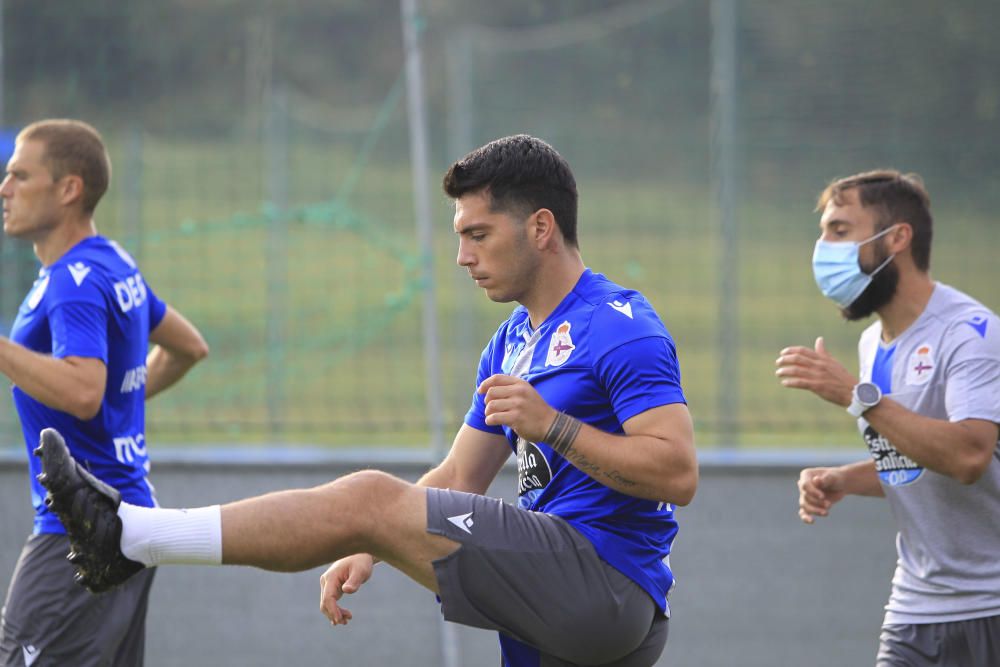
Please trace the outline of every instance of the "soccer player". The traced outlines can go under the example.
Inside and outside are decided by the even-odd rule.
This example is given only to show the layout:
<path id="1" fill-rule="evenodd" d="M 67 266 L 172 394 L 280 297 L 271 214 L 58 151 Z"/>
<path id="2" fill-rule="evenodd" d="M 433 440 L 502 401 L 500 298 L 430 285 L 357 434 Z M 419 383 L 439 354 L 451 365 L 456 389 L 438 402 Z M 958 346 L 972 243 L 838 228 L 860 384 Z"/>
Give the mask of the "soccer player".
<path id="1" fill-rule="evenodd" d="M 121 501 L 69 458 L 56 431 L 45 431 L 39 450 L 52 506 L 68 523 L 83 584 L 99 590 L 149 566 L 168 563 L 241 564 L 282 571 L 302 570 L 335 561 L 321 578 L 321 608 L 335 626 L 352 619 L 339 600 L 369 580 L 376 560 L 384 561 L 439 595 L 446 620 L 499 631 L 504 664 L 513 666 L 586 664 L 637 667 L 655 664 L 666 642 L 672 574 L 667 559 L 677 528 L 674 509 L 693 500 L 698 478 L 692 424 L 681 387 L 674 342 L 646 298 L 585 267 L 577 245 L 577 188 L 569 165 L 549 144 L 523 134 L 493 141 L 450 166 L 443 187 L 455 203 L 454 230 L 458 238 L 458 262 L 493 301 L 520 303 L 482 352 L 473 402 L 445 460 L 414 485 L 378 471 L 360 471 L 314 489 L 282 491 L 225 505 L 187 510 L 148 510 Z M 519 479 L 517 507 L 483 495 L 511 453 L 517 456 Z"/>
<path id="2" fill-rule="evenodd" d="M 113 241 L 98 235 L 93 213 L 110 182 L 111 165 L 100 135 L 90 125 L 74 120 L 41 120 L 20 131 L 0 189 L 3 202 L 3 229 L 9 237 L 30 241 L 43 268 L 18 311 L 9 339 L 0 335 L 0 372 L 13 383 L 13 399 L 30 453 L 43 428 L 53 426 L 65 434 L 75 457 L 135 506 L 154 506 L 144 428 L 144 401 L 178 381 L 208 350 L 202 336 L 185 318 L 162 302 L 146 283 L 133 258 Z M 75 584 L 73 567 L 65 559 L 70 544 L 60 519 L 42 503 L 44 491 L 36 479 L 41 463 L 29 455 L 35 522 L 10 582 L 0 625 L 0 666 L 51 665 L 142 665 L 146 608 L 154 571 L 149 569 L 112 592 L 94 596 Z"/>
<path id="3" fill-rule="evenodd" d="M 860 335 L 860 378 L 853 375 L 825 350 L 821 337 L 813 347 L 789 347 L 779 353 L 777 374 L 784 386 L 808 390 L 845 410 L 855 420 L 871 455 L 869 460 L 839 467 L 804 469 L 799 477 L 799 516 L 808 525 L 847 495 L 886 497 L 898 525 L 898 562 L 882 628 L 876 663 L 879 667 L 1000 665 L 1000 450 L 997 443 L 1000 420 L 1000 319 L 985 306 L 958 290 L 931 279 L 929 272 L 932 226 L 928 195 L 918 177 L 885 170 L 859 174 L 832 182 L 819 197 L 821 235 L 814 250 L 813 267 L 820 290 L 840 307 L 845 318 L 854 321 L 876 314 L 878 318 Z"/>

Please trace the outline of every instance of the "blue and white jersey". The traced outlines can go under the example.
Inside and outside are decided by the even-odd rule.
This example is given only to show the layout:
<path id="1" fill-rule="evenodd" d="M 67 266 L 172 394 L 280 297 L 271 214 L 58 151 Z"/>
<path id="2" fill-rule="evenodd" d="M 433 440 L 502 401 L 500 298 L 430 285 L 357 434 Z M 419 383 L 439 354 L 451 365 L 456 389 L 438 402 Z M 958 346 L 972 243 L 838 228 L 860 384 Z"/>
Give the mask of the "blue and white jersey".
<path id="1" fill-rule="evenodd" d="M 34 533 L 65 533 L 60 521 L 43 505 L 44 490 L 34 477 L 41 471 L 40 461 L 30 453 L 38 444 L 40 430 L 50 426 L 60 431 L 75 458 L 99 478 L 119 490 L 125 501 L 142 506 L 154 506 L 153 492 L 146 478 L 149 467 L 144 431 L 144 410 L 148 335 L 161 321 L 167 308 L 146 284 L 134 260 L 114 242 L 98 235 L 81 241 L 50 266 L 42 269 L 30 292 L 21 305 L 11 331 L 10 339 L 34 351 L 59 358 L 80 357 L 101 359 L 107 369 L 107 384 L 101 407 L 95 418 L 85 421 L 43 405 L 16 386 L 12 389 L 15 407 L 19 415 L 29 456 L 32 498 L 36 513 Z"/>
<path id="2" fill-rule="evenodd" d="M 519 306 L 498 330 L 481 356 L 477 385 L 495 373 L 515 375 L 529 381 L 548 404 L 608 433 L 623 434 L 623 422 L 653 407 L 685 402 L 673 340 L 654 310 L 641 294 L 621 287 L 587 269 L 574 288 L 544 322 L 532 331 L 526 308 Z M 476 393 L 464 421 L 474 428 L 506 436 L 518 456 L 520 508 L 557 515 L 571 524 L 593 544 L 600 557 L 646 590 L 664 613 L 669 614 L 667 595 L 674 581 L 666 559 L 678 529 L 672 504 L 631 497 L 607 487 L 572 465 L 543 442 L 533 443 L 519 438 L 510 428 L 486 425 L 484 397 Z"/>

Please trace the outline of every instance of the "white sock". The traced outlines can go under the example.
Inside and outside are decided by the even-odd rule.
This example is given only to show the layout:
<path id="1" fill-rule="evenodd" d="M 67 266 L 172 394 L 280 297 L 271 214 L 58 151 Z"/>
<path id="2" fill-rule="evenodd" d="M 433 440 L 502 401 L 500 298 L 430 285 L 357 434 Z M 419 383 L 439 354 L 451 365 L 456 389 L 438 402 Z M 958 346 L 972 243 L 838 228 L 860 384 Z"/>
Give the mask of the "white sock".
<path id="1" fill-rule="evenodd" d="M 123 526 L 120 544 L 123 554 L 128 558 L 149 566 L 164 564 L 193 564 L 220 565 L 222 561 L 221 510 L 219 505 L 190 509 L 169 509 L 141 507 L 122 502 L 117 510 Z"/>

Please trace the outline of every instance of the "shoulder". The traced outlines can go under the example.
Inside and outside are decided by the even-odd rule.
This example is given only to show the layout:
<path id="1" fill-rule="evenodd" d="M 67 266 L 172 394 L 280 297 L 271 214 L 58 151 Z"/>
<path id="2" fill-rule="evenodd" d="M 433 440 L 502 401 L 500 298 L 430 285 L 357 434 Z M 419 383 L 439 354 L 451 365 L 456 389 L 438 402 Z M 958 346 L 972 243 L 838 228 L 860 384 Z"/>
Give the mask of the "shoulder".
<path id="1" fill-rule="evenodd" d="M 50 303 L 72 301 L 93 301 L 100 298 L 109 291 L 110 285 L 108 277 L 102 266 L 81 256 L 71 256 L 62 258 L 48 269 L 48 286 L 47 295 L 50 299 Z"/>
<path id="2" fill-rule="evenodd" d="M 1000 359 L 1000 318 L 987 309 L 967 311 L 949 319 L 942 337 L 942 348 L 946 350 L 961 351 L 964 356 L 989 357 Z"/>
<path id="3" fill-rule="evenodd" d="M 908 359 L 908 368 L 937 366 L 944 370 L 959 368 L 970 362 L 986 361 L 991 364 L 1000 363 L 1000 321 L 994 313 L 973 298 L 956 289 L 938 282 L 921 318 L 921 323 L 907 337 L 906 347 L 903 351 Z"/>
<path id="4" fill-rule="evenodd" d="M 100 236 L 86 239 L 70 250 L 49 268 L 50 290 L 57 299 L 64 301 L 102 301 L 106 298 L 117 299 L 116 294 L 144 290 L 143 279 L 133 258 L 115 242 Z"/>
<path id="5" fill-rule="evenodd" d="M 598 274 L 599 278 L 603 279 L 598 289 L 590 289 L 587 294 L 581 296 L 589 310 L 589 334 L 593 348 L 597 354 L 632 341 L 652 337 L 660 337 L 672 341 L 668 330 L 655 310 L 642 293 L 611 283 Z"/>
<path id="6" fill-rule="evenodd" d="M 982 303 L 958 290 L 939 283 L 929 307 L 935 307 L 934 317 L 937 323 L 942 329 L 941 339 L 943 347 L 955 349 L 961 347 L 982 355 L 1000 355 L 1000 318 Z"/>

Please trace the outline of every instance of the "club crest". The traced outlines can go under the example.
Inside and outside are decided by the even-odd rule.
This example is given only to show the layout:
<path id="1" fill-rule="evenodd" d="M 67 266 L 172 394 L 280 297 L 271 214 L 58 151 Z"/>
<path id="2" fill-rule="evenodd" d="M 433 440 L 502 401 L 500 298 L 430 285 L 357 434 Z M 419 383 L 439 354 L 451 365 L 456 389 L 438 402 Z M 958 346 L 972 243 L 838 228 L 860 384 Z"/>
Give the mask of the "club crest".
<path id="1" fill-rule="evenodd" d="M 569 321 L 565 321 L 557 327 L 556 331 L 552 334 L 546 358 L 545 366 L 553 366 L 557 367 L 563 365 L 569 358 L 572 352 L 575 348 L 570 333 L 571 325 Z"/>
<path id="2" fill-rule="evenodd" d="M 907 385 L 915 386 L 919 386 L 927 384 L 931 378 L 935 367 L 935 363 L 932 346 L 927 342 L 918 346 L 915 351 L 911 354 L 906 367 L 906 377 L 905 381 Z"/>

